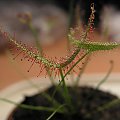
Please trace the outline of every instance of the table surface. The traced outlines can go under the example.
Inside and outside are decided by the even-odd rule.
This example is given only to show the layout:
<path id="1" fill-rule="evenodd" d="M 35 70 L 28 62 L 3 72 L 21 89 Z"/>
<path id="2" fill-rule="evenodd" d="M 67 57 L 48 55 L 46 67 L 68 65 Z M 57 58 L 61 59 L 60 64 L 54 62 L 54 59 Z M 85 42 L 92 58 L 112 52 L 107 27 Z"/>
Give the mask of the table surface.
<path id="1" fill-rule="evenodd" d="M 11 57 L 6 53 L 7 54 L 0 55 L 0 90 L 1 90 L 15 83 L 25 79 L 29 79 L 31 77 L 36 77 L 39 72 L 39 67 L 38 65 L 34 65 L 28 74 L 27 70 L 30 68 L 31 63 L 26 60 L 25 60 L 21 62 L 20 60 L 20 56 L 18 56 L 16 60 L 11 60 Z M 94 73 L 107 73 L 110 68 L 110 62 L 108 61 L 112 60 L 114 61 L 114 65 L 113 72 L 115 72 L 120 73 L 120 49 L 116 49 L 112 51 L 97 52 L 93 53 L 86 68 L 85 73 L 89 74 Z M 51 46 L 45 48 L 45 52 L 47 55 L 52 57 L 57 56 L 65 56 L 66 54 L 66 40 L 64 39 L 62 40 L 57 42 L 55 45 Z M 40 75 L 42 76 L 45 74 L 43 73 Z"/>

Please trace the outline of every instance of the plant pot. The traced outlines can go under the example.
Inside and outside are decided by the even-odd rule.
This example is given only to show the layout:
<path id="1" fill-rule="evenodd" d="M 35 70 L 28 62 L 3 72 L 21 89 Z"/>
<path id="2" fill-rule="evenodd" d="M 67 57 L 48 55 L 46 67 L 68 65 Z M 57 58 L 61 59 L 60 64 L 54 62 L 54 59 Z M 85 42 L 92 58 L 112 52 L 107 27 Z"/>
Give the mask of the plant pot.
<path id="1" fill-rule="evenodd" d="M 20 103 L 22 100 L 23 102 L 24 96 L 30 96 L 36 94 L 38 91 L 35 86 L 31 85 L 30 82 L 31 81 L 38 86 L 39 86 L 39 90 L 42 91 L 43 91 L 48 88 L 51 84 L 50 85 L 50 80 L 43 78 L 38 78 L 36 79 L 42 79 L 40 80 L 35 80 L 36 78 L 31 79 L 28 83 L 28 81 L 24 81 L 11 86 L 12 87 L 7 88 L 6 90 L 2 91 L 0 97 L 3 97 L 18 103 Z M 105 91 L 108 91 L 118 96 L 120 96 L 120 93 L 117 91 L 120 91 L 119 85 L 120 81 L 119 82 L 120 75 L 118 74 L 111 74 L 109 78 L 100 88 L 101 89 Z M 102 75 L 98 74 L 100 75 L 96 74 L 98 75 L 83 75 L 82 79 L 80 83 L 83 86 L 90 86 L 95 87 L 104 76 L 102 73 Z M 2 107 L 1 106 L 2 110 L 0 110 L 1 118 L 1 120 L 7 120 L 8 116 L 10 116 L 10 115 L 15 108 L 16 106 L 13 105 L 5 102 L 0 102 Z M 67 80 L 68 84 L 71 85 L 72 83 L 71 81 Z"/>

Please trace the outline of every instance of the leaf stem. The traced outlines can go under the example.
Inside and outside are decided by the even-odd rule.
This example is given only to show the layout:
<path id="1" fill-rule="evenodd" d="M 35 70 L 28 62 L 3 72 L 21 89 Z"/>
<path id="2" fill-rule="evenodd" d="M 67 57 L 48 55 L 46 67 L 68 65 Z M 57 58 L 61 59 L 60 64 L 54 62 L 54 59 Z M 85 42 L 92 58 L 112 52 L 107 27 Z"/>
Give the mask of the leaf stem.
<path id="1" fill-rule="evenodd" d="M 66 105 L 64 104 L 62 105 L 60 105 L 49 117 L 45 120 L 50 120 L 57 112 L 59 110 Z"/>
<path id="2" fill-rule="evenodd" d="M 95 110 L 93 112 L 89 113 L 84 117 L 87 118 L 88 118 L 95 114 L 97 114 L 97 113 L 102 111 L 105 110 L 109 109 L 119 104 L 120 104 L 120 99 L 115 99 L 99 107 Z"/>
<path id="3" fill-rule="evenodd" d="M 113 65 L 114 67 L 113 62 L 114 61 L 110 61 L 110 63 L 111 65 L 109 70 L 105 77 L 100 81 L 96 87 L 96 89 L 100 89 L 98 88 L 107 80 L 111 73 L 113 69 Z"/>
<path id="4" fill-rule="evenodd" d="M 43 111 L 45 111 L 54 112 L 56 108 L 51 108 L 53 107 L 49 108 L 51 107 L 37 106 L 36 106 L 24 104 L 19 104 L 10 100 L 4 98 L 0 98 L 0 100 L 14 105 L 18 106 L 18 107 L 30 110 Z M 64 111 L 62 110 L 57 110 L 56 112 L 60 113 L 64 113 Z"/>
<path id="5" fill-rule="evenodd" d="M 70 68 L 64 76 L 64 78 L 68 75 L 79 62 L 87 56 L 90 52 L 91 51 L 87 51 L 75 64 Z"/>
<path id="6" fill-rule="evenodd" d="M 29 25 L 28 26 L 32 33 L 35 39 L 36 46 L 38 49 L 40 53 L 41 56 L 42 54 L 42 48 L 38 38 L 38 34 L 36 30 L 33 26 L 31 22 L 27 24 Z"/>
<path id="7" fill-rule="evenodd" d="M 60 71 L 61 79 L 64 91 L 64 95 L 66 102 L 70 104 L 71 103 L 70 100 L 71 102 L 68 90 L 66 84 L 62 70 L 63 69 L 58 70 Z"/>
<path id="8" fill-rule="evenodd" d="M 86 67 L 88 63 L 88 61 L 91 55 L 89 55 L 86 59 L 84 64 L 76 79 L 74 87 L 75 85 L 75 88 L 78 84 L 82 75 L 83 74 Z"/>

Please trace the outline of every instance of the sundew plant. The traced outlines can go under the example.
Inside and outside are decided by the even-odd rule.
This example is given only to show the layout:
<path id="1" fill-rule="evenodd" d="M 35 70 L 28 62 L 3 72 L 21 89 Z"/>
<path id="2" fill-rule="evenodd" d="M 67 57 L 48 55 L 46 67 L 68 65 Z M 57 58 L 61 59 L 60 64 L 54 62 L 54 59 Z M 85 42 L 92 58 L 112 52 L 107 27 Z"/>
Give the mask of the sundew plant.
<path id="1" fill-rule="evenodd" d="M 54 78 L 58 75 L 57 80 L 59 77 L 59 83 L 56 85 L 55 83 L 55 89 L 52 96 L 50 96 L 46 94 L 43 96 L 45 97 L 50 101 L 53 107 L 49 107 L 39 106 L 38 107 L 22 104 L 15 103 L 6 99 L 2 98 L 0 98 L 2 100 L 16 105 L 25 109 L 28 109 L 44 111 L 49 111 L 53 113 L 47 118 L 45 119 L 47 120 L 51 119 L 54 115 L 56 112 L 64 114 L 64 113 L 71 113 L 76 112 L 73 104 L 71 100 L 71 96 L 69 95 L 69 91 L 66 85 L 66 76 L 71 75 L 75 72 L 75 68 L 79 70 L 80 71 L 77 76 L 77 80 L 74 80 L 75 84 L 76 85 L 72 87 L 75 88 L 77 87 L 80 76 L 83 72 L 83 70 L 89 58 L 88 57 L 94 52 L 100 51 L 111 50 L 116 48 L 120 46 L 120 44 L 118 43 L 113 43 L 103 42 L 105 43 L 99 42 L 94 42 L 90 41 L 91 37 L 90 37 L 92 33 L 93 35 L 94 29 L 94 18 L 95 20 L 94 12 L 95 14 L 94 4 L 91 4 L 91 14 L 88 21 L 88 25 L 86 26 L 84 30 L 80 31 L 80 27 L 78 25 L 76 28 L 72 28 L 69 30 L 67 39 L 71 46 L 69 47 L 68 54 L 65 58 L 59 58 L 61 59 L 55 58 L 50 58 L 45 56 L 47 56 L 42 49 L 41 44 L 40 46 L 39 41 L 37 33 L 33 25 L 32 26 L 32 21 L 30 15 L 26 14 L 18 16 L 20 17 L 20 21 L 29 27 L 32 32 L 33 36 L 35 37 L 36 43 L 36 49 L 32 48 L 30 48 L 26 45 L 24 43 L 18 42 L 17 43 L 16 38 L 9 34 L 10 33 L 4 32 L 1 28 L 0 33 L 3 37 L 3 39 L 8 41 L 9 43 L 9 49 L 12 53 L 12 51 L 17 51 L 13 58 L 15 60 L 21 53 L 23 56 L 20 60 L 26 59 L 32 62 L 32 63 L 28 71 L 29 72 L 32 67 L 35 63 L 37 63 L 40 69 L 39 74 L 36 76 L 39 76 L 42 71 L 45 70 L 48 76 Z M 60 103 L 54 99 L 54 96 L 57 90 L 59 90 L 65 100 L 65 103 L 63 104 Z M 120 101 L 113 101 L 110 103 L 108 103 L 108 106 L 113 105 L 119 102 L 120 102 Z M 78 63 L 82 62 L 81 63 L 81 64 Z"/>

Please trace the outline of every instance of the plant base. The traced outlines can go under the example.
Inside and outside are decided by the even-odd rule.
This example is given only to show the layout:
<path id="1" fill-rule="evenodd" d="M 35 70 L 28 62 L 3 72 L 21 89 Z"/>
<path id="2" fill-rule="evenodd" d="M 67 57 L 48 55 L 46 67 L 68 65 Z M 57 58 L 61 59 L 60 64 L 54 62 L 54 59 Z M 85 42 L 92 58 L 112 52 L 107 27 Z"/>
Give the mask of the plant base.
<path id="1" fill-rule="evenodd" d="M 70 111 L 67 113 L 57 113 L 50 119 L 55 120 L 120 120 L 120 104 L 119 104 L 112 106 L 108 109 L 102 109 L 104 110 L 97 109 L 107 104 L 116 99 L 118 99 L 117 97 L 109 93 L 98 90 L 92 88 L 86 87 L 79 87 L 75 88 L 69 87 L 68 88 L 71 98 L 74 109 L 74 112 Z M 51 112 L 30 110 L 17 107 L 11 114 L 8 120 L 45 120 L 53 113 Z M 55 89 L 55 86 L 52 86 L 45 91 L 41 93 L 35 94 L 37 95 L 30 96 L 25 97 L 25 100 L 21 103 L 24 104 L 36 106 L 39 106 L 52 107 L 52 103 L 46 99 L 43 95 L 43 93 L 48 93 L 51 97 Z M 54 97 L 59 103 L 64 104 L 65 101 L 59 91 L 57 91 Z"/>

